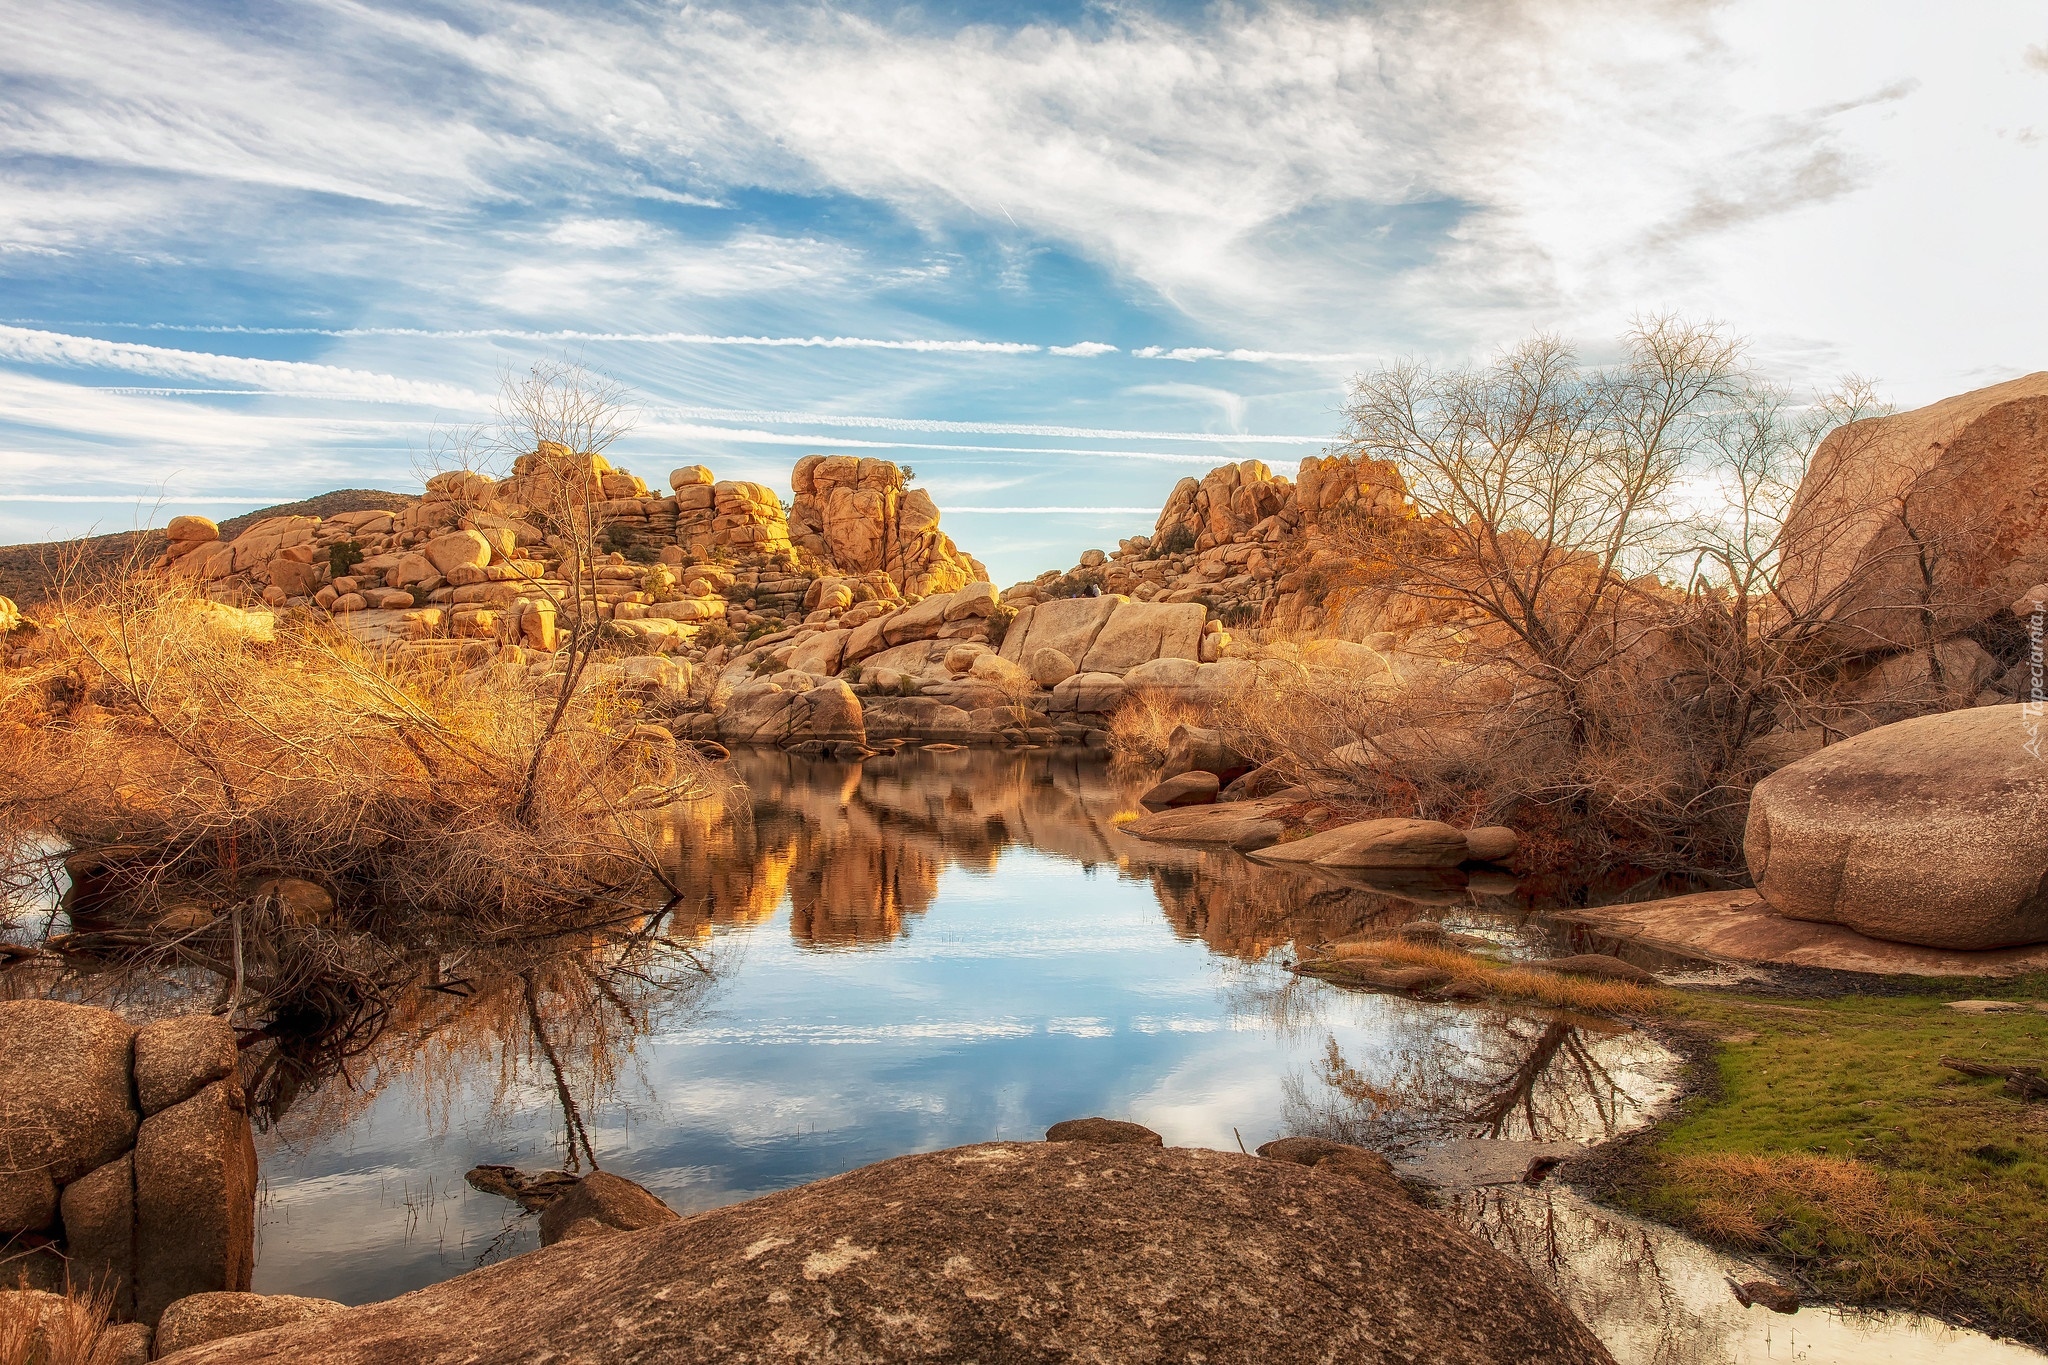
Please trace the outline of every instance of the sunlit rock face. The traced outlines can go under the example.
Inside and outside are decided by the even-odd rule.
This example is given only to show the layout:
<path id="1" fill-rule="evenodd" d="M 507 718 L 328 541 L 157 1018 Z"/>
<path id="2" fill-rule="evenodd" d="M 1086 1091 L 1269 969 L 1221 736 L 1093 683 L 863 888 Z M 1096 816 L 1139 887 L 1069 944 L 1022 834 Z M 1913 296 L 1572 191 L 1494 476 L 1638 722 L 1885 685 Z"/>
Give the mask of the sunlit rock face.
<path id="1" fill-rule="evenodd" d="M 811 455 L 798 461 L 792 473 L 793 502 L 789 514 L 789 533 L 793 541 L 849 576 L 883 573 L 904 597 L 915 600 L 988 579 L 982 564 L 960 550 L 939 527 L 939 510 L 925 490 L 907 488 L 905 472 L 890 461 L 841 455 Z"/>
<path id="2" fill-rule="evenodd" d="M 1224 627 L 1219 640 L 1213 630 L 1195 659 L 1210 663 L 1228 646 L 1230 627 L 1251 625 L 1360 639 L 1383 630 L 1404 631 L 1427 623 L 1429 611 L 1361 585 L 1357 544 L 1414 516 L 1400 473 L 1390 462 L 1343 456 L 1307 457 L 1292 481 L 1253 459 L 1215 467 L 1200 479 L 1184 477 L 1170 494 L 1150 535 L 1126 538 L 1113 551 L 1091 550 L 1068 572 L 1052 571 L 1006 590 L 1004 599 L 1016 607 L 1060 599 L 1087 585 L 1150 603 L 1205 603 Z"/>
<path id="3" fill-rule="evenodd" d="M 1911 648 L 1985 622 L 2048 572 L 2048 371 L 1948 398 L 1913 411 L 1848 424 L 1828 434 L 1803 481 L 1784 527 L 1783 582 L 1791 609 L 1823 617 L 1844 647 L 1858 650 Z"/>

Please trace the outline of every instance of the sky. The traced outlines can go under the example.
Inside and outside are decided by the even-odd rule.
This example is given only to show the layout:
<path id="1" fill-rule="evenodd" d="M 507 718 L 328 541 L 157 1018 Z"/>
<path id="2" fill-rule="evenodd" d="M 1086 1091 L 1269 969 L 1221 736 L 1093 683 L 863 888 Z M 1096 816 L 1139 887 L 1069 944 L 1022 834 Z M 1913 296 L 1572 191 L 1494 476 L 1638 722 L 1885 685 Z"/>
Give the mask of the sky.
<path id="1" fill-rule="evenodd" d="M 1286 473 L 1337 437 L 1348 377 L 1401 356 L 1461 364 L 1540 329 L 1607 356 L 1631 316 L 1664 311 L 1720 321 L 1747 338 L 1763 374 L 1802 389 L 1862 374 L 1905 407 L 2048 367 L 2048 5 L 2020 2 L 1542 0 L 1361 4 L 884 3 L 829 5 L 330 0 L 36 0 L 12 10 L 0 59 L 0 543 L 120 530 L 190 511 L 220 517 L 342 486 L 416 490 L 436 442 L 485 416 L 503 375 L 543 359 L 575 359 L 631 387 L 636 418 L 614 459 L 659 486 L 683 463 L 788 489 L 789 466 L 813 451 L 883 456 L 913 466 L 955 538 L 1006 584 L 1145 531 L 1176 480 L 1245 457 Z"/>

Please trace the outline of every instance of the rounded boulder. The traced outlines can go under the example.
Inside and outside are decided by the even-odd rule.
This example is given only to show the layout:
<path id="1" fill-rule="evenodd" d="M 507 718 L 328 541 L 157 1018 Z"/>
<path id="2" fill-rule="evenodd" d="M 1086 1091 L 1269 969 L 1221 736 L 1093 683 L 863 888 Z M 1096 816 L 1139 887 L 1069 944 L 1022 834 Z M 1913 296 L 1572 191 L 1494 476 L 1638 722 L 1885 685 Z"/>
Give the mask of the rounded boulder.
<path id="1" fill-rule="evenodd" d="M 192 1351 L 180 1365 L 484 1361 L 546 1358 L 641 1362 L 696 1360 L 1010 1360 L 1434 1362 L 1438 1365 L 1609 1365 L 1610 1354 L 1525 1267 L 1425 1209 L 1304 1165 L 1225 1152 L 1085 1142 L 992 1143 L 909 1156 L 641 1231 L 574 1239 L 393 1299 Z"/>
<path id="2" fill-rule="evenodd" d="M 0 1165 L 10 1170 L 40 1170 L 59 1187 L 117 1158 L 133 1145 L 140 1119 L 132 1101 L 131 1077 L 133 1028 L 108 1010 L 40 999 L 0 1002 L 0 1096 L 5 1096 L 10 1122 L 0 1126 Z"/>
<path id="3" fill-rule="evenodd" d="M 1872 938 L 1950 949 L 1990 949 L 2048 941 L 2048 722 L 2019 705 L 1980 707 L 1896 722 L 1824 748 L 1765 777 L 1753 790 L 1745 840 L 1747 863 L 1758 890 L 1776 911 L 1789 918 L 1840 924 Z"/>

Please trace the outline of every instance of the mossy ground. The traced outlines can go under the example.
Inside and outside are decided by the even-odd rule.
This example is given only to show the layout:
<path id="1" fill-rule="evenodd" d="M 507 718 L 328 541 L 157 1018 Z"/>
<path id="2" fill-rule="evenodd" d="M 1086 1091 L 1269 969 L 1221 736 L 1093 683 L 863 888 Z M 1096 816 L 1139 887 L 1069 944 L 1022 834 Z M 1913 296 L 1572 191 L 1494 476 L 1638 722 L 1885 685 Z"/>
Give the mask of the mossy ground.
<path id="1" fill-rule="evenodd" d="M 1708 1083 L 1682 1114 L 1659 1129 L 1604 1193 L 1617 1202 L 1724 1246 L 1763 1253 L 1786 1264 L 1818 1295 L 1846 1302 L 1908 1306 L 2037 1343 L 2048 1340 L 2048 1105 L 2015 1098 L 1998 1079 L 1971 1078 L 1940 1066 L 1943 1056 L 2005 1064 L 2048 1064 L 2048 1012 L 1969 1014 L 1945 1006 L 1964 998 L 2048 1001 L 2048 975 L 2001 982 L 1913 982 L 1910 994 L 1854 994 L 1798 1000 L 1706 991 L 1672 993 L 1661 1012 L 1713 1037 Z"/>

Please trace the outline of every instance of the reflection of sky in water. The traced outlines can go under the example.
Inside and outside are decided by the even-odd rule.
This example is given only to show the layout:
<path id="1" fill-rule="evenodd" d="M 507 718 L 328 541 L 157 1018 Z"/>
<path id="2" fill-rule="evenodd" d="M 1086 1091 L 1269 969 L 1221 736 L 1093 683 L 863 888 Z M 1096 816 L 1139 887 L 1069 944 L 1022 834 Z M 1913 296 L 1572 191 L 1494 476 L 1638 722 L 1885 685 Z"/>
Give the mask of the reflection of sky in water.
<path id="1" fill-rule="evenodd" d="M 792 941 L 786 915 L 719 934 L 720 979 L 698 1008 L 633 1043 L 615 1102 L 588 1117 L 601 1162 L 690 1212 L 905 1153 L 993 1139 L 1035 1139 L 1057 1120 L 1099 1113 L 1143 1122 L 1177 1145 L 1250 1148 L 1281 1134 L 1284 1077 L 1316 1059 L 1332 1036 L 1349 1055 L 1371 1055 L 1422 1012 L 1448 1024 L 1446 1010 L 1294 980 L 1279 965 L 1238 963 L 1171 932 L 1148 880 L 1126 878 L 1013 845 L 992 875 L 945 869 L 935 904 L 899 938 L 858 951 L 802 949 Z M 466 1189 L 462 1173 L 481 1161 L 556 1166 L 560 1120 L 552 1091 L 531 1075 L 493 1101 L 494 1085 L 473 1079 L 430 1092 L 400 1076 L 341 1132 L 302 1136 L 289 1115 L 263 1146 L 266 1200 L 256 1288 L 367 1300 L 440 1279 L 471 1266 L 509 1221 L 510 1204 Z M 1295 998 L 1282 1028 L 1260 1016 L 1257 1000 L 1292 983 Z M 531 1245 L 525 1227 L 499 1250 Z"/>

